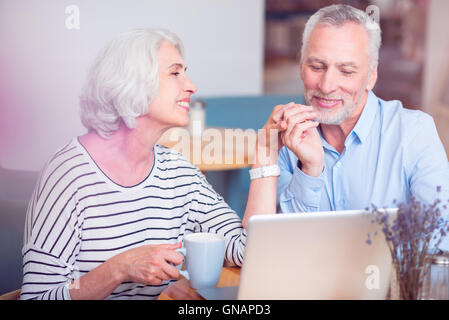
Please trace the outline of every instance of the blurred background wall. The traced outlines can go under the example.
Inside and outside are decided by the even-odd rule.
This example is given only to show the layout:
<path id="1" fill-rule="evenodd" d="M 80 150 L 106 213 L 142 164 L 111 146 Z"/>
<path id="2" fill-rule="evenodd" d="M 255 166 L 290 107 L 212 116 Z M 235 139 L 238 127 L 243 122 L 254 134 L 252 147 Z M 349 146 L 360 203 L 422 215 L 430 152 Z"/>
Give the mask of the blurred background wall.
<path id="1" fill-rule="evenodd" d="M 370 4 L 379 8 L 379 20 L 382 30 L 382 44 L 379 61 L 379 77 L 374 92 L 384 100 L 401 99 L 405 107 L 424 110 L 434 116 L 441 139 L 449 151 L 449 50 L 448 23 L 449 1 L 445 0 L 225 0 L 46 0 L 0 0 L 0 166 L 8 169 L 39 170 L 54 151 L 74 136 L 85 133 L 78 116 L 78 99 L 89 65 L 101 47 L 117 33 L 139 27 L 164 27 L 177 33 L 184 42 L 189 75 L 199 89 L 196 97 L 231 97 L 249 95 L 302 95 L 303 87 L 298 74 L 298 54 L 302 31 L 308 18 L 321 7 L 336 3 L 346 3 L 365 11 Z"/>
<path id="2" fill-rule="evenodd" d="M 449 37 L 448 33 L 449 29 L 449 21 L 448 17 L 449 9 L 449 1 L 445 0 L 432 0 L 429 9 L 427 23 L 424 78 L 423 95 L 423 110 L 433 115 L 441 138 L 445 146 L 447 155 L 449 153 Z"/>
<path id="3" fill-rule="evenodd" d="M 90 64 L 100 49 L 117 33 L 140 27 L 162 27 L 177 33 L 184 43 L 189 75 L 199 89 L 197 95 L 216 96 L 262 94 L 263 78 L 264 1 L 258 0 L 125 0 L 0 0 L 0 166 L 12 169 L 39 170 L 56 149 L 66 143 L 74 136 L 85 132 L 78 117 L 78 97 Z M 79 29 L 69 29 L 75 24 L 73 5 L 79 10 Z"/>
<path id="4" fill-rule="evenodd" d="M 177 33 L 184 42 L 189 74 L 199 89 L 196 97 L 231 96 L 272 94 L 302 95 L 303 87 L 298 75 L 297 58 L 302 30 L 309 16 L 321 7 L 335 3 L 349 4 L 364 10 L 370 5 L 378 6 L 383 39 L 380 55 L 379 78 L 374 90 L 378 96 L 386 100 L 399 99 L 409 108 L 421 109 L 433 115 L 445 147 L 449 151 L 449 64 L 447 54 L 449 47 L 449 22 L 446 15 L 449 10 L 449 1 L 443 0 L 235 0 L 128 0 L 0 0 L 0 166 L 13 169 L 38 170 L 52 153 L 71 138 L 84 132 L 78 117 L 78 98 L 88 67 L 101 47 L 117 33 L 137 27 L 164 27 Z M 69 29 L 71 14 L 67 9 L 74 5 L 79 9 L 79 29 Z"/>

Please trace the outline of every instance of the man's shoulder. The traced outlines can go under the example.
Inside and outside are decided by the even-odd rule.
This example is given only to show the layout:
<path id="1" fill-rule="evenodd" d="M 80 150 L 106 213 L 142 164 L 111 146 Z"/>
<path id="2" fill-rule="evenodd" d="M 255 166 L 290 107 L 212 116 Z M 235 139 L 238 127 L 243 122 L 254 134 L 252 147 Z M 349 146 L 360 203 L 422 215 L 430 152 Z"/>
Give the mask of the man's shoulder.
<path id="1" fill-rule="evenodd" d="M 432 117 L 428 114 L 418 109 L 405 107 L 401 101 L 397 100 L 393 100 L 387 101 L 379 98 L 381 109 L 382 107 L 382 113 L 384 118 L 389 118 L 393 120 L 399 120 L 403 121 L 412 122 L 427 121 L 432 120 Z"/>
<path id="2" fill-rule="evenodd" d="M 402 102 L 395 100 L 387 101 L 380 99 L 382 130 L 384 137 L 389 137 L 394 136 L 395 140 L 407 145 L 413 141 L 418 134 L 424 136 L 435 130 L 435 124 L 432 116 L 421 110 L 407 108 L 403 106 Z"/>
<path id="3" fill-rule="evenodd" d="M 421 110 L 408 108 L 404 107 L 401 101 L 397 100 L 386 101 L 379 98 L 381 109 L 382 120 L 384 124 L 384 128 L 391 129 L 399 129 L 405 132 L 416 132 L 416 128 L 426 128 L 434 125 L 434 121 L 432 116 Z"/>

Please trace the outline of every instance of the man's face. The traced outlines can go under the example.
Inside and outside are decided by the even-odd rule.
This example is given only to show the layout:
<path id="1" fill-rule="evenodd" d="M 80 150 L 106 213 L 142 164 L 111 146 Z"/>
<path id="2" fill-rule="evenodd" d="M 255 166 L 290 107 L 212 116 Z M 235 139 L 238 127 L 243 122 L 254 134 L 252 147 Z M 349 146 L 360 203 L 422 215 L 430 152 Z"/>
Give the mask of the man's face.
<path id="1" fill-rule="evenodd" d="M 311 33 L 307 45 L 300 67 L 300 74 L 305 86 L 305 96 L 307 104 L 312 105 L 318 115 L 316 121 L 326 124 L 340 124 L 353 114 L 362 109 L 367 97 L 368 91 L 373 88 L 377 77 L 377 65 L 370 73 L 369 39 L 364 27 L 354 23 L 348 22 L 341 26 L 336 26 L 317 25 Z"/>

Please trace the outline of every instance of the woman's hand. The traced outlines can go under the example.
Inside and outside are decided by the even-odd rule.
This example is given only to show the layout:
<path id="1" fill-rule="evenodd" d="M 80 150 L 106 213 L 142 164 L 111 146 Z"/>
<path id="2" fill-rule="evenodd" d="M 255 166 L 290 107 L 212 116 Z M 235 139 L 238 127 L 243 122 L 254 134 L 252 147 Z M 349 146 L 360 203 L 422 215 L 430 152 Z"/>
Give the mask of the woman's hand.
<path id="1" fill-rule="evenodd" d="M 257 155 L 256 164 L 265 165 L 272 163 L 277 163 L 277 157 L 280 149 L 282 148 L 283 144 L 280 133 L 287 129 L 287 122 L 283 120 L 283 116 L 285 111 L 292 107 L 295 104 L 292 102 L 286 105 L 279 105 L 275 106 L 271 114 L 263 128 L 258 132 L 257 143 Z"/>
<path id="2" fill-rule="evenodd" d="M 124 281 L 131 281 L 137 283 L 148 285 L 161 285 L 165 280 L 176 279 L 179 277 L 179 270 L 171 264 L 178 265 L 183 262 L 183 255 L 175 251 L 175 249 L 181 248 L 181 243 L 175 244 L 146 245 L 126 251 L 112 258 L 117 264 L 121 272 Z"/>

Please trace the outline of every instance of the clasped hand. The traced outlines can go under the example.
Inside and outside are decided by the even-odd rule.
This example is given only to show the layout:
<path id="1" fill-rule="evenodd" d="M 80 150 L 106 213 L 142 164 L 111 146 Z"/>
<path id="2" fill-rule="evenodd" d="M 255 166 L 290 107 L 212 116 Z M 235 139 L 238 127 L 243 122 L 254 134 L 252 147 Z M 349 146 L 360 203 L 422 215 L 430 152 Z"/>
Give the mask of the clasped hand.
<path id="1" fill-rule="evenodd" d="M 320 136 L 317 129 L 319 123 L 313 120 L 317 115 L 311 106 L 306 106 L 292 103 L 285 105 L 277 105 L 273 111 L 264 127 L 267 136 L 272 136 L 271 130 L 277 130 L 278 134 L 278 151 L 284 145 L 297 156 L 302 165 L 302 171 L 308 175 L 316 177 L 320 175 L 323 169 L 324 163 L 324 153 Z M 268 142 L 265 147 L 270 148 Z"/>

